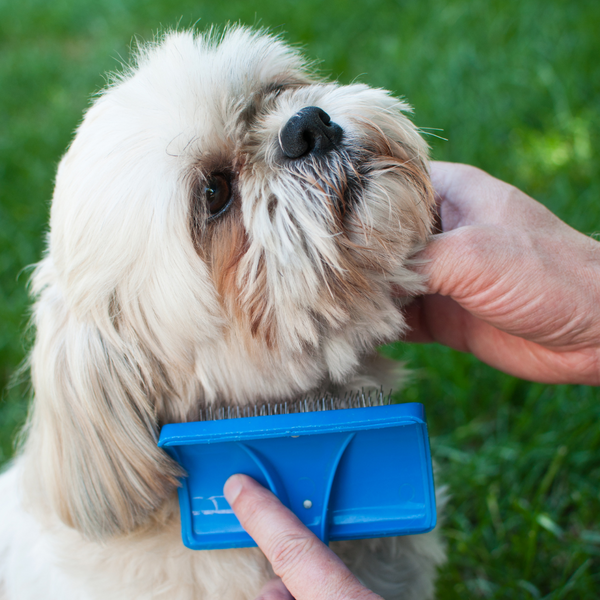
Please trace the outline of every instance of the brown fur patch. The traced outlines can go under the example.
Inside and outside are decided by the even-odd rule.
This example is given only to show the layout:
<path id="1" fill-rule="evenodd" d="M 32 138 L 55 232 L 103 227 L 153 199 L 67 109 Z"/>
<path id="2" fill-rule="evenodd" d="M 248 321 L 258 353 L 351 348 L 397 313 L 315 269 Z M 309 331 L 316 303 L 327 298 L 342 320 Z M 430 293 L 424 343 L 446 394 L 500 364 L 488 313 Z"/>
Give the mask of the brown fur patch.
<path id="1" fill-rule="evenodd" d="M 244 316 L 249 326 L 250 335 L 254 339 L 262 339 L 268 348 L 272 350 L 276 348 L 277 344 L 277 332 L 275 312 L 271 302 L 267 284 L 267 276 L 266 267 L 263 258 L 261 257 L 255 282 L 253 283 L 254 292 L 242 302 L 240 302 L 239 309 L 239 316 Z"/>
<path id="2" fill-rule="evenodd" d="M 208 262 L 216 288 L 221 298 L 228 299 L 236 297 L 239 292 L 236 280 L 239 263 L 248 249 L 248 238 L 242 222 L 241 212 L 237 206 L 233 206 L 221 219 L 207 226 L 205 249 L 207 254 Z"/>
<path id="3" fill-rule="evenodd" d="M 417 203 L 412 210 L 402 210 L 402 222 L 404 226 L 404 236 L 408 232 L 412 232 L 414 238 L 413 242 L 424 242 L 431 231 L 435 208 L 434 191 L 431 183 L 425 158 L 419 155 L 417 150 L 400 141 L 395 140 L 389 137 L 376 125 L 370 122 L 361 122 L 362 128 L 369 133 L 365 149 L 370 156 L 365 162 L 366 172 L 372 172 L 385 173 L 402 179 L 404 184 L 418 199 Z M 386 242 L 383 238 L 379 238 L 381 249 L 390 243 L 395 244 L 397 240 Z"/>
<path id="4" fill-rule="evenodd" d="M 238 203 L 234 199 L 234 204 L 223 217 L 203 226 L 201 234 L 194 239 L 197 252 L 207 263 L 222 304 L 230 317 L 240 325 L 241 332 L 247 334 L 246 347 L 251 350 L 253 340 L 262 339 L 271 350 L 276 346 L 276 332 L 274 311 L 269 301 L 265 263 L 260 260 L 256 278 L 252 285 L 254 291 L 249 296 L 244 288 L 248 281 L 239 273 L 240 264 L 248 249 L 249 242 Z"/>

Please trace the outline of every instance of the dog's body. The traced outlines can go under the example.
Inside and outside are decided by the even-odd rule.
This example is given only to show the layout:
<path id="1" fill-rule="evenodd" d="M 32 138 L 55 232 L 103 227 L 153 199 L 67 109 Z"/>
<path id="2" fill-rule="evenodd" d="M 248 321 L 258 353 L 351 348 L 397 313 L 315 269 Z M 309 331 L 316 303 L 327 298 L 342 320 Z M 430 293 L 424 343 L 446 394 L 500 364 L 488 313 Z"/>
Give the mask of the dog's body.
<path id="1" fill-rule="evenodd" d="M 432 194 L 428 179 L 425 144 L 403 112 L 408 107 L 381 90 L 325 83 L 309 75 L 299 56 L 275 38 L 232 28 L 220 42 L 190 33 L 175 33 L 140 52 L 136 66 L 118 80 L 92 105 L 58 171 L 52 210 L 48 253 L 34 274 L 36 342 L 30 359 L 35 396 L 23 446 L 13 466 L 0 479 L 0 600 L 182 599 L 251 599 L 273 573 L 258 549 L 192 552 L 181 545 L 175 490 L 180 471 L 156 445 L 156 433 L 162 423 L 195 420 L 199 407 L 217 401 L 240 405 L 272 400 L 290 400 L 309 393 L 369 387 L 387 383 L 390 369 L 374 353 L 376 344 L 396 338 L 405 327 L 399 298 L 421 291 L 422 281 L 406 267 L 411 253 L 426 241 L 431 225 Z M 431 599 L 436 565 L 444 559 L 436 531 L 422 536 L 332 544 L 334 548 L 367 585 L 387 598 Z"/>

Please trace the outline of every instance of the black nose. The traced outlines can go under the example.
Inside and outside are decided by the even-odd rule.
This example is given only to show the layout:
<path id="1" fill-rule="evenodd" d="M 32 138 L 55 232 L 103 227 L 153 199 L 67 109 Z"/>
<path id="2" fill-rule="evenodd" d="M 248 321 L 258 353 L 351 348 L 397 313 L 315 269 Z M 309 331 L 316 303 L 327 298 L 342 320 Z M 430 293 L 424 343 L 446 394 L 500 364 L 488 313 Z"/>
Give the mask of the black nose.
<path id="1" fill-rule="evenodd" d="M 280 132 L 280 143 L 283 153 L 289 158 L 295 159 L 310 154 L 324 154 L 340 143 L 343 133 L 342 127 L 331 121 L 330 115 L 318 107 L 311 106 L 302 109 L 287 122 Z"/>

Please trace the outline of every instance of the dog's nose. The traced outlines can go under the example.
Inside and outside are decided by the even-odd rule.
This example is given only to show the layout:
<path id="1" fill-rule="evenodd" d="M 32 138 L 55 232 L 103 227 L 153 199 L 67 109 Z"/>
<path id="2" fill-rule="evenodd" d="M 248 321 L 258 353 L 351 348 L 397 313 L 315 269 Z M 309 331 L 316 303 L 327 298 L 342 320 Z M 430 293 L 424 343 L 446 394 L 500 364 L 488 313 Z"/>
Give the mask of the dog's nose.
<path id="1" fill-rule="evenodd" d="M 295 159 L 310 154 L 325 154 L 338 144 L 342 140 L 343 131 L 340 126 L 332 122 L 330 116 L 323 110 L 313 105 L 302 109 L 290 119 L 281 130 L 279 138 L 282 151 L 289 158 Z"/>

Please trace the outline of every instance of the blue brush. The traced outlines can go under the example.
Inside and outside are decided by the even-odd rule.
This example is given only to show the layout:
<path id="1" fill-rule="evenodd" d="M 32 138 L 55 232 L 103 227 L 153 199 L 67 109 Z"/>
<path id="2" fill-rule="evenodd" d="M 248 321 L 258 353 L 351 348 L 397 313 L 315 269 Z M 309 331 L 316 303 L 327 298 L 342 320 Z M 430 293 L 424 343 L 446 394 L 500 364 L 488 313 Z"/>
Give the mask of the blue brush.
<path id="1" fill-rule="evenodd" d="M 205 421 L 164 425 L 158 442 L 187 472 L 178 491 L 184 544 L 193 550 L 247 547 L 256 545 L 240 524 L 223 495 L 223 486 L 228 477 L 236 473 L 247 474 L 269 489 L 312 531 L 324 542 L 423 533 L 432 530 L 436 522 L 435 494 L 428 436 L 423 405 L 415 403 L 391 405 L 380 392 L 375 398 L 358 393 L 352 396 L 262 406 L 261 410 L 232 408 L 207 409 L 202 416 Z"/>

